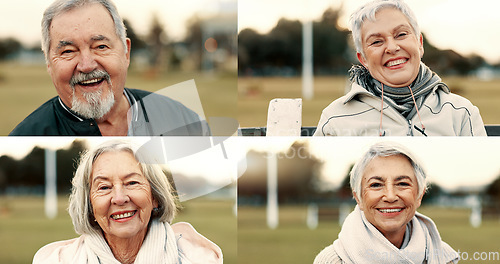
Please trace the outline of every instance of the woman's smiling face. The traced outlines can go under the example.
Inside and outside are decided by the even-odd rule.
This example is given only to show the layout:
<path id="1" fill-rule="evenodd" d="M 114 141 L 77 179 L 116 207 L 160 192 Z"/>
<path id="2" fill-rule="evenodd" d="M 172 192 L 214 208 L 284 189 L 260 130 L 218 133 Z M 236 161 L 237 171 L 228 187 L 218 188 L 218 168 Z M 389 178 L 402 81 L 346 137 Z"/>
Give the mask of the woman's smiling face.
<path id="1" fill-rule="evenodd" d="M 153 208 L 158 206 L 152 195 L 150 184 L 140 169 L 139 163 L 131 153 L 126 151 L 112 151 L 103 153 L 95 160 L 90 178 L 90 201 L 92 205 L 94 217 L 101 228 L 107 240 L 126 239 L 137 239 L 141 241 L 144 239 Z"/>
<path id="2" fill-rule="evenodd" d="M 393 8 L 384 8 L 375 14 L 376 21 L 365 20 L 361 28 L 362 47 L 364 55 L 357 53 L 358 60 L 366 67 L 374 78 L 386 85 L 393 87 L 403 87 L 408 86 L 414 81 L 418 74 L 421 58 L 424 52 L 422 35 L 416 36 L 414 31 L 405 15 L 398 10 Z"/>
<path id="3" fill-rule="evenodd" d="M 360 201 L 355 193 L 354 195 L 360 208 L 364 213 L 367 220 L 372 224 L 387 238 L 392 242 L 391 238 L 396 237 L 403 238 L 407 223 L 412 219 L 415 214 L 416 210 L 420 205 L 422 197 L 418 197 L 418 185 L 414 170 L 408 159 L 402 155 L 395 155 L 386 157 L 376 157 L 368 164 L 363 174 L 361 182 L 361 192 L 359 195 Z"/>

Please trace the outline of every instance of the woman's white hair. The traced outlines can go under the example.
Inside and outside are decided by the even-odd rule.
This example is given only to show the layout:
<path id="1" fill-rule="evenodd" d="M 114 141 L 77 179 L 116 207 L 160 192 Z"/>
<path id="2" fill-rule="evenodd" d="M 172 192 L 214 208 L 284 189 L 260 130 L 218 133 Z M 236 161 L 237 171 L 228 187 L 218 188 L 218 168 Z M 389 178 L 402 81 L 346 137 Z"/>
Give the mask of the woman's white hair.
<path id="1" fill-rule="evenodd" d="M 350 172 L 350 187 L 357 197 L 358 200 L 361 201 L 361 185 L 364 172 L 370 162 L 377 157 L 384 157 L 400 155 L 407 158 L 413 168 L 417 180 L 418 190 L 418 197 L 422 196 L 427 188 L 426 175 L 423 168 L 413 154 L 403 146 L 393 142 L 381 142 L 371 146 L 367 152 L 359 159 Z"/>
<path id="2" fill-rule="evenodd" d="M 405 15 L 409 22 L 417 38 L 420 36 L 420 29 L 415 15 L 406 3 L 401 0 L 374 0 L 362 6 L 358 9 L 351 15 L 349 23 L 352 34 L 353 39 L 355 46 L 357 52 L 362 54 L 364 58 L 365 55 L 362 48 L 362 39 L 361 28 L 366 19 L 372 21 L 376 21 L 376 14 L 381 10 L 387 8 L 393 8 L 398 10 Z"/>
<path id="3" fill-rule="evenodd" d="M 108 152 L 119 152 L 124 151 L 133 154 L 139 165 L 143 174 L 150 184 L 153 198 L 158 202 L 158 210 L 153 210 L 150 220 L 157 217 L 162 222 L 166 222 L 171 223 L 177 212 L 177 198 L 173 193 L 173 189 L 167 177 L 166 172 L 163 171 L 160 165 L 156 164 L 152 161 L 147 153 L 136 151 L 130 143 L 119 140 L 112 140 L 104 143 L 92 150 L 87 151 L 82 154 L 72 182 L 72 189 L 69 201 L 69 206 L 68 210 L 74 226 L 75 231 L 79 234 L 89 234 L 101 230 L 95 219 L 90 198 L 90 181 L 92 176 L 93 164 L 101 154 Z"/>
<path id="4" fill-rule="evenodd" d="M 50 27 L 53 20 L 56 16 L 61 14 L 87 5 L 96 3 L 100 4 L 105 7 L 111 16 L 114 23 L 116 35 L 119 37 L 125 49 L 126 54 L 128 52 L 126 40 L 126 28 L 121 17 L 120 16 L 114 3 L 110 0 L 55 0 L 45 11 L 42 20 L 41 24 L 42 30 L 42 51 L 44 52 L 45 56 L 46 63 L 48 64 L 49 60 L 49 51 L 51 42 L 50 35 Z"/>

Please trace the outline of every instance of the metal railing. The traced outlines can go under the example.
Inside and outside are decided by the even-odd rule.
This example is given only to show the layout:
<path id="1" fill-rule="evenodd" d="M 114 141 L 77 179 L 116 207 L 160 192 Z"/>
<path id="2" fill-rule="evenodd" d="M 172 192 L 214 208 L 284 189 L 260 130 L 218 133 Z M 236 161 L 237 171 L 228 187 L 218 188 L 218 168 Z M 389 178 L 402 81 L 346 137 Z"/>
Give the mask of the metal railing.
<path id="1" fill-rule="evenodd" d="M 265 127 L 249 127 L 245 128 L 240 128 L 239 131 L 241 136 L 266 136 L 266 132 L 267 128 Z M 500 125 L 486 125 L 485 128 L 488 136 L 500 136 Z M 301 136 L 311 136 L 315 133 L 316 127 L 302 127 L 301 130 Z"/>

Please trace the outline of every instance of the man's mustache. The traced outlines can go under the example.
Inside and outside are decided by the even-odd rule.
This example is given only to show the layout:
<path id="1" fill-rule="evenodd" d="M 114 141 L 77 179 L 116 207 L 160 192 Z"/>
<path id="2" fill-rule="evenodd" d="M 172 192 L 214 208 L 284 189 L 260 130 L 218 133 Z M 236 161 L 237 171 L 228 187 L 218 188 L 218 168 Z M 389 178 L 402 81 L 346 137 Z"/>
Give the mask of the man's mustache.
<path id="1" fill-rule="evenodd" d="M 109 82 L 110 80 L 110 75 L 104 70 L 96 69 L 98 70 L 93 70 L 92 72 L 86 73 L 78 73 L 72 76 L 70 80 L 70 86 L 73 87 L 77 84 L 86 81 L 94 79 L 104 79 Z"/>

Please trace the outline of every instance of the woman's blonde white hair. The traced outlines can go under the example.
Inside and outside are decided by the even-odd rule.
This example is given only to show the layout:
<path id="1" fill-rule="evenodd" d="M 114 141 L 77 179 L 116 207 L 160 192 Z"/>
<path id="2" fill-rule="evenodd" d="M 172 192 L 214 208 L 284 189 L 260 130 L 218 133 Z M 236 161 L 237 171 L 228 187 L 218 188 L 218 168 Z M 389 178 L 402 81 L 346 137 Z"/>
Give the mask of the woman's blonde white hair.
<path id="1" fill-rule="evenodd" d="M 366 3 L 362 6 L 352 13 L 349 23 L 352 34 L 353 40 L 355 45 L 356 51 L 364 56 L 362 45 L 362 37 L 361 28 L 363 24 L 367 19 L 371 21 L 376 21 L 376 14 L 381 10 L 387 8 L 393 8 L 399 11 L 406 16 L 413 30 L 418 39 L 421 33 L 421 32 L 415 15 L 408 5 L 404 1 L 400 0 L 377 0 Z"/>
<path id="2" fill-rule="evenodd" d="M 150 221 L 157 217 L 159 221 L 171 223 L 177 212 L 177 198 L 173 193 L 174 191 L 167 177 L 166 173 L 161 166 L 153 162 L 147 153 L 136 151 L 134 147 L 128 142 L 119 140 L 112 140 L 104 143 L 92 150 L 88 150 L 81 155 L 78 166 L 72 181 L 72 189 L 70 197 L 68 210 L 74 226 L 75 231 L 79 234 L 89 234 L 101 230 L 95 219 L 93 213 L 92 205 L 90 201 L 90 194 L 91 180 L 94 162 L 98 159 L 101 154 L 108 152 L 119 152 L 124 151 L 133 154 L 139 165 L 143 174 L 150 184 L 152 196 L 158 203 L 158 209 L 153 210 Z"/>
<path id="3" fill-rule="evenodd" d="M 423 168 L 414 155 L 407 149 L 401 145 L 393 142 L 380 142 L 372 145 L 366 153 L 355 164 L 350 173 L 350 187 L 357 197 L 356 197 L 360 202 L 362 199 L 361 194 L 361 184 L 365 169 L 371 161 L 377 157 L 384 157 L 400 155 L 407 158 L 413 168 L 418 187 L 418 197 L 422 196 L 427 188 L 426 174 Z"/>

